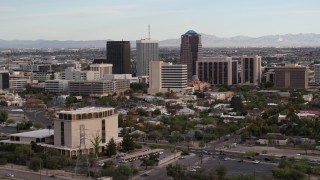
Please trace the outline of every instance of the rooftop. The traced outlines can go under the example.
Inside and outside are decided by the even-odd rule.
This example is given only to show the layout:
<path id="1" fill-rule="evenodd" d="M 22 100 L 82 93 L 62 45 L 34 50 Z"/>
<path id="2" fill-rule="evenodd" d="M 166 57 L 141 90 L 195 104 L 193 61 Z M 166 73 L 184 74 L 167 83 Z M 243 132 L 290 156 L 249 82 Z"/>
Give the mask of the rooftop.
<path id="1" fill-rule="evenodd" d="M 70 114 L 86 113 L 102 112 L 103 111 L 112 110 L 115 108 L 107 107 L 86 107 L 82 108 L 79 108 L 74 110 L 64 111 L 64 110 L 59 112 L 59 113 Z"/>
<path id="2" fill-rule="evenodd" d="M 54 135 L 54 130 L 50 129 L 52 130 L 46 129 L 40 129 L 42 130 L 38 130 L 26 132 L 13 134 L 9 135 L 11 136 L 24 137 L 35 138 L 40 138 L 51 137 L 49 136 Z"/>

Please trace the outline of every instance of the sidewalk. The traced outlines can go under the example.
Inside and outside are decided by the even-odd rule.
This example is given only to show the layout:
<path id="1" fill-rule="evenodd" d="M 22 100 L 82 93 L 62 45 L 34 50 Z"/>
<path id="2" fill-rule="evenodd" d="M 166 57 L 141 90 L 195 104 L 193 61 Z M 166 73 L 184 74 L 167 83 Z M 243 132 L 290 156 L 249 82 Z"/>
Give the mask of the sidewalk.
<path id="1" fill-rule="evenodd" d="M 74 174 L 69 172 L 66 172 L 62 170 L 55 170 L 45 169 L 41 169 L 41 174 L 45 176 L 49 176 L 54 175 L 61 178 L 73 180 L 71 179 L 86 179 L 86 177 L 82 176 L 78 176 L 74 177 Z M 11 164 L 7 164 L 5 165 L 1 165 L 0 168 L 1 169 L 11 170 L 16 171 L 28 173 L 33 174 L 40 174 L 39 170 L 38 172 L 36 172 L 34 171 L 27 168 L 29 167 L 25 166 Z"/>

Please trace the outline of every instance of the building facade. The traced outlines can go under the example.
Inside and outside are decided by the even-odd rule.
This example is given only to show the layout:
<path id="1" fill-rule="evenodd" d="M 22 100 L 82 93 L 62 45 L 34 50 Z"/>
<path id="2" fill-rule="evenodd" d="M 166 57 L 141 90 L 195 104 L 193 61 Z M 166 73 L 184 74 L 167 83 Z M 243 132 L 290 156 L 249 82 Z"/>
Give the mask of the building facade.
<path id="1" fill-rule="evenodd" d="M 196 75 L 196 63 L 197 61 L 202 59 L 202 50 L 201 35 L 192 30 L 189 30 L 189 31 L 182 35 L 181 36 L 180 58 L 181 65 L 182 64 L 186 64 L 188 69 L 188 80 L 192 79 L 193 76 Z"/>
<path id="2" fill-rule="evenodd" d="M 162 61 L 151 61 L 150 64 L 149 84 L 148 93 L 150 94 L 154 94 L 158 92 L 165 92 L 169 91 L 182 92 L 192 91 L 192 88 L 188 88 L 187 83 L 188 79 L 187 78 L 187 65 L 183 64 L 179 64 L 165 63 Z"/>
<path id="3" fill-rule="evenodd" d="M 113 65 L 113 74 L 131 74 L 131 63 L 130 58 L 131 60 L 131 55 L 130 42 L 128 41 L 108 41 L 106 46 L 107 52 L 106 51 L 107 57 L 107 63 Z"/>
<path id="4" fill-rule="evenodd" d="M 0 71 L 0 90 L 9 89 L 9 75 L 8 71 Z"/>
<path id="5" fill-rule="evenodd" d="M 147 39 L 143 39 L 141 40 L 137 40 L 136 43 L 137 60 L 135 61 L 137 62 L 136 66 L 137 76 L 144 76 L 149 75 L 149 63 L 150 61 L 154 61 L 159 59 L 159 54 L 158 41 Z"/>
<path id="6" fill-rule="evenodd" d="M 57 79 L 55 80 L 49 80 L 45 81 L 45 91 L 48 92 L 55 93 L 59 93 L 66 92 L 68 89 L 68 82 L 70 81 L 66 80 L 61 80 Z"/>
<path id="7" fill-rule="evenodd" d="M 232 72 L 233 68 L 232 67 L 233 63 L 231 57 L 210 57 L 206 58 L 201 59 L 203 60 L 198 60 L 196 65 L 197 75 L 199 80 L 201 81 L 210 83 L 212 85 L 232 85 L 233 83 L 233 76 Z"/>
<path id="8" fill-rule="evenodd" d="M 241 73 L 241 83 L 245 85 L 258 85 L 261 81 L 261 74 L 262 76 L 261 67 L 261 56 L 254 55 L 256 56 L 242 56 L 241 59 L 241 68 L 242 66 Z"/>
<path id="9" fill-rule="evenodd" d="M 31 80 L 29 79 L 10 79 L 9 82 L 9 89 L 14 91 L 17 92 L 21 92 L 25 90 L 26 89 L 26 85 L 29 83 L 31 83 Z"/>
<path id="10" fill-rule="evenodd" d="M 86 96 L 99 97 L 111 95 L 115 93 L 119 94 L 124 92 L 130 89 L 130 81 L 125 79 L 119 79 L 115 80 L 105 80 L 85 81 L 70 81 L 69 84 L 69 93 L 72 95 Z"/>
<path id="11" fill-rule="evenodd" d="M 91 64 L 90 67 L 90 71 L 93 71 L 94 73 L 94 79 L 97 80 L 101 79 L 103 78 L 105 74 L 112 74 L 112 66 L 114 65 L 110 64 Z"/>
<path id="12" fill-rule="evenodd" d="M 320 81 L 320 64 L 314 64 L 314 82 L 315 82 L 319 83 Z"/>
<path id="13" fill-rule="evenodd" d="M 285 88 L 300 89 L 304 89 L 308 88 L 309 70 L 307 67 L 302 67 L 295 64 L 287 64 L 283 67 L 279 67 L 274 69 L 275 75 L 275 82 L 274 84 L 276 88 Z"/>
<path id="14" fill-rule="evenodd" d="M 91 141 L 94 138 L 98 136 L 101 138 L 99 152 L 103 151 L 108 142 L 112 138 L 117 142 L 122 141 L 118 136 L 118 114 L 116 113 L 114 108 L 90 107 L 80 108 L 75 110 L 67 111 L 60 111 L 58 114 L 58 118 L 54 119 L 54 147 L 61 150 L 61 154 L 65 155 L 69 157 L 75 156 L 83 154 L 87 154 L 94 153 L 94 147 Z"/>
<path id="15" fill-rule="evenodd" d="M 91 71 L 83 71 L 80 69 L 76 69 L 73 67 L 69 67 L 62 73 L 61 78 L 65 80 L 98 80 L 94 78 L 98 76 L 96 75 L 95 77 L 95 72 Z"/>

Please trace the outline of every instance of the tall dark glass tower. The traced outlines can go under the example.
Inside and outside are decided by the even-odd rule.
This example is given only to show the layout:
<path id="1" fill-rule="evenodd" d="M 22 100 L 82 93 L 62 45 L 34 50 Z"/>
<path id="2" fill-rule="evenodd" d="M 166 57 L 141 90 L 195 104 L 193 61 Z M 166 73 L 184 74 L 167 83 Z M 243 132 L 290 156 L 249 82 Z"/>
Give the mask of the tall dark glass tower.
<path id="1" fill-rule="evenodd" d="M 192 75 L 196 75 L 196 62 L 201 59 L 202 59 L 202 50 L 201 35 L 192 30 L 189 30 L 189 31 L 182 35 L 181 36 L 180 58 L 181 65 L 182 64 L 187 64 L 188 70 L 188 80 L 192 79 Z"/>
<path id="2" fill-rule="evenodd" d="M 106 51 L 107 63 L 109 64 L 113 64 L 113 71 L 112 69 L 113 74 L 131 74 L 131 64 L 130 60 L 131 56 L 130 42 L 128 41 L 108 41 L 106 46 L 107 52 Z"/>

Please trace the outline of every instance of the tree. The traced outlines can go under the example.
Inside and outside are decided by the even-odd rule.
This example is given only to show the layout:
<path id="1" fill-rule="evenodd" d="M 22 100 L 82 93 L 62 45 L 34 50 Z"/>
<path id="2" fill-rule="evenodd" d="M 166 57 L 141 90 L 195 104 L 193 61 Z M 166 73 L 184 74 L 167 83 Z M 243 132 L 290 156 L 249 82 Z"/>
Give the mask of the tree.
<path id="1" fill-rule="evenodd" d="M 141 166 L 145 166 L 147 170 L 148 165 L 149 166 L 153 166 L 156 165 L 159 161 L 159 155 L 151 154 L 150 154 L 149 158 L 146 158 L 142 159 L 142 163 Z"/>
<path id="2" fill-rule="evenodd" d="M 184 179 L 186 175 L 185 174 L 185 167 L 182 165 L 178 164 L 174 165 L 170 164 L 167 167 L 166 165 L 167 176 L 169 176 L 173 178 L 175 180 L 177 180 Z"/>
<path id="3" fill-rule="evenodd" d="M 77 98 L 73 96 L 70 96 L 66 97 L 65 103 L 67 103 L 65 104 L 69 106 L 77 102 Z"/>
<path id="4" fill-rule="evenodd" d="M 122 145 L 122 149 L 126 152 L 127 152 L 134 149 L 134 142 L 132 138 L 133 137 L 131 137 L 127 135 L 126 134 L 123 138 Z"/>
<path id="5" fill-rule="evenodd" d="M 230 106 L 233 108 L 234 108 L 235 111 L 237 111 L 243 115 L 247 114 L 247 113 L 242 102 L 242 99 L 239 97 L 234 96 L 234 98 L 233 96 L 230 102 Z"/>
<path id="6" fill-rule="evenodd" d="M 114 172 L 113 179 L 117 180 L 121 180 L 130 179 L 128 178 L 132 175 L 132 171 L 130 167 L 125 165 L 120 165 L 120 166 L 116 168 Z"/>
<path id="7" fill-rule="evenodd" d="M 113 138 L 111 138 L 107 145 L 106 151 L 106 155 L 110 157 L 116 154 L 117 152 L 116 148 L 116 144 Z"/>
<path id="8" fill-rule="evenodd" d="M 0 110 L 0 123 L 3 123 L 7 121 L 8 117 L 8 112 L 3 110 Z"/>
<path id="9" fill-rule="evenodd" d="M 7 119 L 8 120 L 4 123 L 7 125 L 16 123 L 15 122 L 15 120 L 11 119 Z"/>
<path id="10" fill-rule="evenodd" d="M 8 106 L 8 103 L 5 101 L 0 101 L 0 106 Z"/>
<path id="11" fill-rule="evenodd" d="M 154 110 L 152 114 L 155 116 L 157 116 L 161 115 L 161 113 L 160 108 L 159 110 L 158 108 Z"/>
<path id="12" fill-rule="evenodd" d="M 29 168 L 35 171 L 38 171 L 41 167 L 41 159 L 37 157 L 35 157 L 30 160 Z"/>
<path id="13" fill-rule="evenodd" d="M 36 129 L 43 129 L 44 127 L 45 126 L 41 123 L 39 122 L 37 122 L 33 124 L 33 127 Z"/>
<path id="14" fill-rule="evenodd" d="M 96 158 L 98 157 L 100 146 L 100 144 L 102 140 L 99 134 L 99 132 L 98 132 L 94 135 L 93 135 L 92 139 L 90 139 L 92 145 L 93 145 Z"/>
<path id="15" fill-rule="evenodd" d="M 219 180 L 221 180 L 225 179 L 225 177 L 227 173 L 227 168 L 225 166 L 221 165 L 222 166 L 217 167 L 215 170 L 217 174 Z"/>

